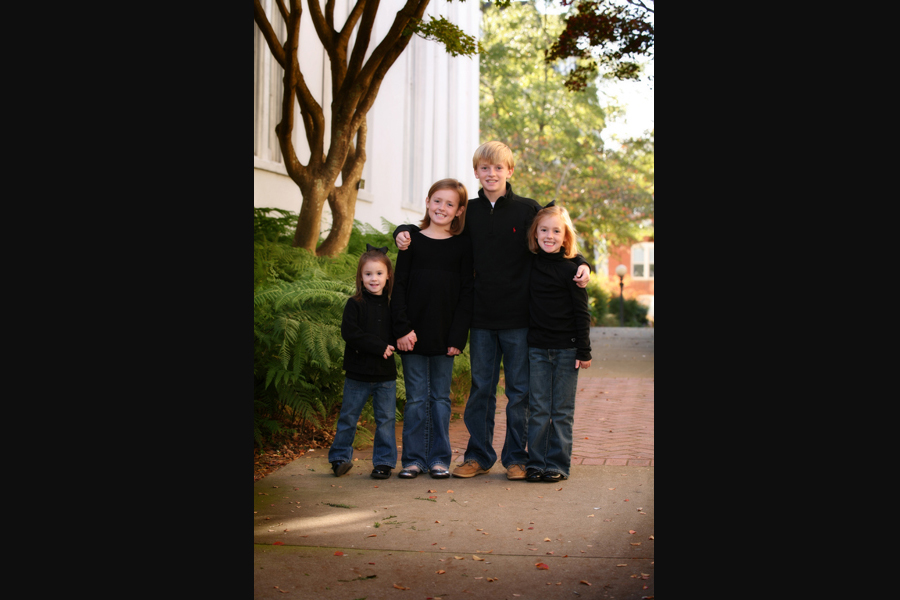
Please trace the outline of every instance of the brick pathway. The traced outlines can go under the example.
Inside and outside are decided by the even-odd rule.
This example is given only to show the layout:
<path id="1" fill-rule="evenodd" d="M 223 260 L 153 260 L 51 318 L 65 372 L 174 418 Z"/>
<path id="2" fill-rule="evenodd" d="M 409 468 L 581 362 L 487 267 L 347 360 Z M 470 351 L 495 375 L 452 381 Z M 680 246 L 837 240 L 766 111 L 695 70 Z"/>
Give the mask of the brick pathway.
<path id="1" fill-rule="evenodd" d="M 615 378 L 579 377 L 574 419 L 572 464 L 632 466 L 654 466 L 654 380 L 646 378 Z M 468 441 L 468 433 L 461 419 L 452 422 L 450 428 L 450 439 L 454 454 L 454 463 L 460 462 Z M 498 396 L 495 420 L 494 447 L 499 458 L 506 432 L 505 409 L 507 400 L 505 396 Z M 500 468 L 499 459 L 495 467 Z"/>

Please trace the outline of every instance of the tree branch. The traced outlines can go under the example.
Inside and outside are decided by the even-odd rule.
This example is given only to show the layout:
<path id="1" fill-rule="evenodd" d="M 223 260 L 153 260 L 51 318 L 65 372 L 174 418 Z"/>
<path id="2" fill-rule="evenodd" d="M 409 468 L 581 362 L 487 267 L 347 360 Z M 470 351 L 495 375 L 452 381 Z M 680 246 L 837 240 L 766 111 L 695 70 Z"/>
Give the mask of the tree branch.
<path id="1" fill-rule="evenodd" d="M 283 47 L 279 43 L 277 37 L 259 1 L 260 0 L 254 0 L 254 19 L 268 45 L 273 56 L 281 67 L 285 69 L 286 59 Z"/>

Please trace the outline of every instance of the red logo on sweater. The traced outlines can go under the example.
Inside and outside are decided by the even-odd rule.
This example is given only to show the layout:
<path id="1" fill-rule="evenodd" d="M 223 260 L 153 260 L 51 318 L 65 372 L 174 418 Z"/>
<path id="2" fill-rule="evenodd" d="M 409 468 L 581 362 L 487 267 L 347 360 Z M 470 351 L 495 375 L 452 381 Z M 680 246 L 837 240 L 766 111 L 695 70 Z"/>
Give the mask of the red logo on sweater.
<path id="1" fill-rule="evenodd" d="M 513 227 L 513 231 L 515 234 L 516 231 L 515 227 Z"/>

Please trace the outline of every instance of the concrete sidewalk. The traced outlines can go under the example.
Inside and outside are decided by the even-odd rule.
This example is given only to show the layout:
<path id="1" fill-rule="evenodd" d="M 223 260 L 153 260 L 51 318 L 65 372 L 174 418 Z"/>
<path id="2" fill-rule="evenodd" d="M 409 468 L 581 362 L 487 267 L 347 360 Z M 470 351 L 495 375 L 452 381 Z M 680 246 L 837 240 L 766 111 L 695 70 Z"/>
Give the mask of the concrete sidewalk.
<path id="1" fill-rule="evenodd" d="M 635 599 L 653 597 L 654 525 L 653 458 L 653 329 L 607 328 L 592 331 L 593 367 L 580 372 L 576 406 L 573 463 L 569 480 L 556 484 L 507 480 L 499 461 L 488 474 L 465 479 L 434 480 L 424 474 L 413 480 L 399 480 L 395 474 L 388 480 L 371 480 L 371 457 L 357 452 L 353 468 L 345 477 L 334 478 L 324 449 L 309 453 L 254 484 L 254 598 L 317 598 L 343 600 L 390 598 L 515 598 L 541 600 L 573 597 Z M 451 428 L 451 441 L 459 461 L 467 440 L 464 425 L 458 421 Z M 495 443 L 499 455 L 505 428 L 504 399 L 499 397 Z M 599 374 L 608 368 L 611 378 Z"/>

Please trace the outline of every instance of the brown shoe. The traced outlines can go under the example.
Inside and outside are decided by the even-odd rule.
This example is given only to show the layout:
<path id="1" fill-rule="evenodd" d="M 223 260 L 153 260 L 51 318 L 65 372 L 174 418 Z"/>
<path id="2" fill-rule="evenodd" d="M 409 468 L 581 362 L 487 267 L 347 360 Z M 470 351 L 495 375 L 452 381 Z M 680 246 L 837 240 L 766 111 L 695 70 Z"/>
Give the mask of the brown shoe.
<path id="1" fill-rule="evenodd" d="M 518 480 L 525 479 L 526 475 L 526 472 L 522 465 L 515 464 L 510 466 L 507 470 L 507 479 L 512 480 Z"/>
<path id="2" fill-rule="evenodd" d="M 482 469 L 476 460 L 472 459 L 465 462 L 458 466 L 452 471 L 452 475 L 456 477 L 468 478 L 480 474 L 484 474 L 488 473 L 490 469 Z"/>

